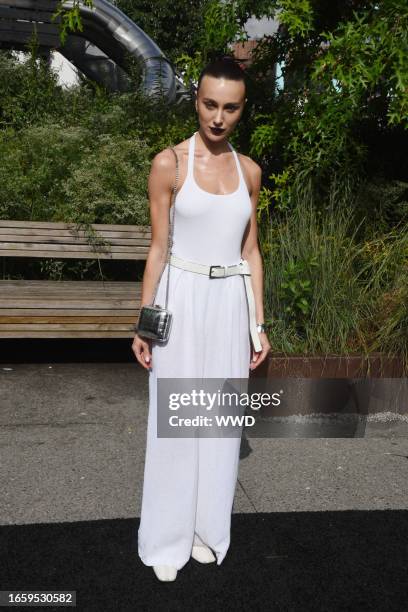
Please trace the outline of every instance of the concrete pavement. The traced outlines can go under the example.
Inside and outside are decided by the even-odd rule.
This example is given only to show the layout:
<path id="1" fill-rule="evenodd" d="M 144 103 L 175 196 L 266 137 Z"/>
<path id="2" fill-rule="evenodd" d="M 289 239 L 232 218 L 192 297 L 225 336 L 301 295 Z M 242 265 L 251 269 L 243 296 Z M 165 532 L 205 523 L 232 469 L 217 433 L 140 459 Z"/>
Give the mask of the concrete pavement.
<path id="1" fill-rule="evenodd" d="M 0 364 L 0 486 L 3 494 L 0 498 L 0 523 L 4 525 L 139 517 L 140 510 L 148 400 L 148 373 L 135 363 L 74 363 Z M 367 424 L 365 438 L 252 438 L 243 434 L 238 481 L 234 503 L 234 513 L 407 509 L 408 443 L 405 423 L 377 424 Z"/>

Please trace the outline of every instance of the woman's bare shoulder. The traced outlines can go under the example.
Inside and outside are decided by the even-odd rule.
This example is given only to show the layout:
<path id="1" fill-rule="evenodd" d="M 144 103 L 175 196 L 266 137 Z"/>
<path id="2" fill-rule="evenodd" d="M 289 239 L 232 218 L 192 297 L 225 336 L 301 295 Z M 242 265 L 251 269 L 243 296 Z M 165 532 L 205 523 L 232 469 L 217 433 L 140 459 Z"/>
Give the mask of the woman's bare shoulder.
<path id="1" fill-rule="evenodd" d="M 259 184 L 261 180 L 262 174 L 262 167 L 249 157 L 239 152 L 239 160 L 241 164 L 242 169 L 250 191 L 255 190 L 259 188 Z"/>
<path id="2" fill-rule="evenodd" d="M 168 171 L 174 168 L 175 162 L 175 158 L 173 152 L 169 146 L 159 152 L 153 157 L 152 162 L 152 168 L 160 170 Z M 173 147 L 179 159 L 188 154 L 188 138 Z"/>
<path id="3" fill-rule="evenodd" d="M 262 170 L 260 166 L 253 160 L 248 156 L 245 155 L 241 153 L 239 153 L 239 158 L 242 165 L 244 165 L 245 169 L 247 170 L 249 174 L 256 176 L 257 173 L 262 172 Z"/>

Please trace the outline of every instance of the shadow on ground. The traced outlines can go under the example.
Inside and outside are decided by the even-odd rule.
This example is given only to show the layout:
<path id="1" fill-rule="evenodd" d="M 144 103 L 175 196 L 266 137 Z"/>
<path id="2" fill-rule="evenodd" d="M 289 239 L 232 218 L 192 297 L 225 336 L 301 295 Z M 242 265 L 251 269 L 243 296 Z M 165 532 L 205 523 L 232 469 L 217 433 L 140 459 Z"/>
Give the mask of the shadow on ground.
<path id="1" fill-rule="evenodd" d="M 63 339 L 55 338 L 46 339 L 24 338 L 10 339 L 2 338 L 0 342 L 0 363 L 66 363 L 99 362 L 108 363 L 135 362 L 136 358 L 131 349 L 133 338 L 111 338 L 89 339 L 67 338 Z"/>

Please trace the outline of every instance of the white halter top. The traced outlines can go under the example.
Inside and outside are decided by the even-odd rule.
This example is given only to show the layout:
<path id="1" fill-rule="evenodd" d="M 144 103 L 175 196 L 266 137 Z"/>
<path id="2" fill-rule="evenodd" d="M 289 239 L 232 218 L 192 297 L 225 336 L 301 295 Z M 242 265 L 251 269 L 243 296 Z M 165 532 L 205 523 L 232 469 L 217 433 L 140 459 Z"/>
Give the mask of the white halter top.
<path id="1" fill-rule="evenodd" d="M 228 145 L 234 155 L 238 176 L 238 187 L 232 192 L 228 194 L 213 194 L 200 188 L 194 178 L 195 139 L 196 131 L 189 140 L 188 165 L 186 178 L 175 199 L 173 239 L 172 253 L 182 258 L 201 263 L 208 264 L 231 265 L 239 263 L 241 259 L 241 245 L 244 232 L 251 215 L 252 205 L 237 153 L 228 141 Z"/>

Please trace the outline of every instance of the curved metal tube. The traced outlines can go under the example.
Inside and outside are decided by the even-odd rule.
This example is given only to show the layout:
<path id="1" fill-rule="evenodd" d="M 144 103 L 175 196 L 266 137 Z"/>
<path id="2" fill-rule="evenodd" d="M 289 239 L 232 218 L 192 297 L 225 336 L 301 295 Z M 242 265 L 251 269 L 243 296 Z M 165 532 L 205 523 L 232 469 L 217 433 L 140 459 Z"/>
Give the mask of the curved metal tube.
<path id="1" fill-rule="evenodd" d="M 91 8 L 81 3 L 79 5 L 81 18 L 85 24 L 84 33 L 89 29 L 102 30 L 107 33 L 123 48 L 133 55 L 142 66 L 143 76 L 141 87 L 143 93 L 148 96 L 157 97 L 161 91 L 168 102 L 174 102 L 176 95 L 176 85 L 174 71 L 168 60 L 154 41 L 128 17 L 119 9 L 106 0 L 93 0 L 94 6 Z M 73 0 L 68 0 L 63 3 L 63 8 L 73 8 Z M 104 52 L 103 43 L 94 41 Z"/>

